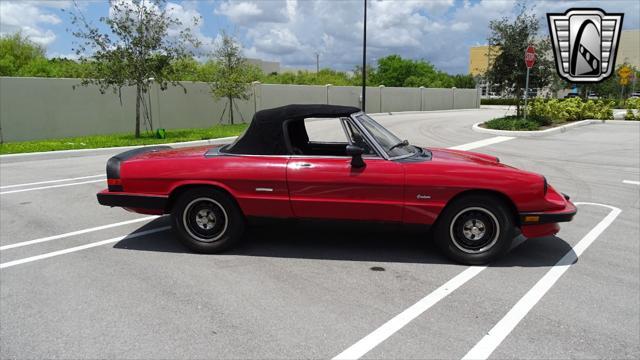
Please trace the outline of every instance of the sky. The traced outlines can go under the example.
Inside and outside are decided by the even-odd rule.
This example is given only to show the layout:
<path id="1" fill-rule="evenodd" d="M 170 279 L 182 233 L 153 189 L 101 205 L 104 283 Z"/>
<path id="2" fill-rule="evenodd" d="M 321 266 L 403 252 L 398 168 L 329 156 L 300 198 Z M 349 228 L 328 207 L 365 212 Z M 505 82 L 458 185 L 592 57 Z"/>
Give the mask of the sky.
<path id="1" fill-rule="evenodd" d="M 362 62 L 363 0 L 168 0 L 166 4 L 172 15 L 180 19 L 186 27 L 194 16 L 202 19 L 196 26 L 191 25 L 192 31 L 202 41 L 204 52 L 212 49 L 221 30 L 234 35 L 241 43 L 246 57 L 280 62 L 283 67 L 315 69 L 316 53 L 320 53 L 320 66 L 340 70 L 351 70 Z M 398 54 L 407 58 L 428 60 L 444 72 L 465 74 L 468 70 L 469 47 L 486 43 L 489 21 L 503 17 L 514 18 L 516 0 L 385 0 L 368 0 L 367 41 L 367 61 L 371 63 L 389 54 Z M 74 39 L 69 31 L 74 29 L 67 11 L 77 11 L 73 1 L 61 0 L 0 0 L 0 34 L 10 34 L 19 31 L 45 47 L 49 57 L 76 57 L 72 50 Z M 540 18 L 542 31 L 546 34 L 547 30 L 545 14 L 549 12 L 563 12 L 572 7 L 598 7 L 607 12 L 625 12 L 623 29 L 638 29 L 640 21 L 640 0 L 582 1 L 539 0 L 527 2 Z M 109 16 L 109 0 L 77 0 L 79 8 L 91 22 L 98 25 L 100 17 Z"/>

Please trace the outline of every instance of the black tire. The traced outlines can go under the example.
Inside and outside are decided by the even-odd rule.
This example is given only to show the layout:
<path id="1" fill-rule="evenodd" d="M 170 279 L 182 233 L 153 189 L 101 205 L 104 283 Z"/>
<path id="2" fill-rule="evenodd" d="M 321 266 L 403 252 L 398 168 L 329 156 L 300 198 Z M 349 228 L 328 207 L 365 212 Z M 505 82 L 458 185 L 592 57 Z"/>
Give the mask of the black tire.
<path id="1" fill-rule="evenodd" d="M 179 196 L 172 210 L 172 222 L 174 230 L 179 236 L 182 243 L 193 251 L 204 253 L 216 253 L 228 249 L 240 241 L 244 232 L 245 222 L 244 216 L 233 198 L 220 190 L 202 187 L 189 190 Z"/>
<path id="2" fill-rule="evenodd" d="M 482 195 L 468 195 L 455 200 L 446 207 L 437 220 L 433 235 L 437 244 L 447 257 L 453 260 L 464 264 L 475 265 L 486 264 L 505 254 L 510 248 L 516 233 L 513 216 L 508 206 L 497 197 Z"/>

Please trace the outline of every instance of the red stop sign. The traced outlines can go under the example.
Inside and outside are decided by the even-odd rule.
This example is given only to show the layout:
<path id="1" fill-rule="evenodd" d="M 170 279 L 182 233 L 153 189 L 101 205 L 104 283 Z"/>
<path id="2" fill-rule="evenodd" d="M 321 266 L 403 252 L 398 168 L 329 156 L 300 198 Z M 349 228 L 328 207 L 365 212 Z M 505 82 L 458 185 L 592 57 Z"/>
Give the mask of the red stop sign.
<path id="1" fill-rule="evenodd" d="M 536 57 L 535 48 L 531 45 L 529 45 L 526 50 L 525 55 L 525 61 L 527 68 L 532 68 L 535 62 Z"/>

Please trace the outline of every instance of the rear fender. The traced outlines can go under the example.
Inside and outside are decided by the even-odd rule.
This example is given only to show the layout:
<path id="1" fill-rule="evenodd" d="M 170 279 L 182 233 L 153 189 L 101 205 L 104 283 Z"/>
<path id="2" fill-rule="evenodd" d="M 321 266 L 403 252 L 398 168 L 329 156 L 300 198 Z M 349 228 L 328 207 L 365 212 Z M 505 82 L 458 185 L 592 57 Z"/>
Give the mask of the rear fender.
<path id="1" fill-rule="evenodd" d="M 235 192 L 230 188 L 224 184 L 216 181 L 202 180 L 186 180 L 173 183 L 168 193 L 169 195 L 169 200 L 167 204 L 166 212 L 170 212 L 173 205 L 176 199 L 176 195 L 187 189 L 200 186 L 204 186 L 213 187 L 222 190 L 231 196 L 232 199 L 239 205 Z"/>

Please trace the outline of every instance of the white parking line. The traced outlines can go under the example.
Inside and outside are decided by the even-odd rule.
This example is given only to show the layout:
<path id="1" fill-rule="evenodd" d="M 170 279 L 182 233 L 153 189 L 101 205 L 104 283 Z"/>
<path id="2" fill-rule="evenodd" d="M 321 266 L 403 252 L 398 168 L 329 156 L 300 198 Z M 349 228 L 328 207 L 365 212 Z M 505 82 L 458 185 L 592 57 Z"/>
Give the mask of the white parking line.
<path id="1" fill-rule="evenodd" d="M 640 181 L 624 180 L 621 182 L 628 184 L 636 185 L 640 185 Z"/>
<path id="2" fill-rule="evenodd" d="M 478 148 L 495 144 L 515 139 L 515 137 L 501 136 L 497 136 L 478 141 L 460 145 L 451 147 L 447 149 L 460 150 L 464 150 L 466 151 Z"/>
<path id="3" fill-rule="evenodd" d="M 63 184 L 47 186 L 33 188 L 14 190 L 0 192 L 0 196 L 1 195 L 24 192 L 31 191 L 46 189 L 72 186 L 86 184 L 90 183 L 105 182 L 105 179 L 98 179 L 100 180 L 95 180 L 79 182 L 66 184 Z"/>
<path id="4" fill-rule="evenodd" d="M 487 266 L 472 266 L 457 275 L 446 283 L 423 298 L 416 303 L 381 326 L 333 358 L 334 360 L 343 359 L 358 359 L 420 315 L 451 293 L 485 269 Z M 452 147 L 448 149 L 461 150 L 470 150 L 514 139 L 516 137 L 499 136 L 498 136 Z"/>
<path id="5" fill-rule="evenodd" d="M 472 266 L 460 273 L 404 311 L 397 315 L 374 331 L 357 342 L 333 358 L 333 360 L 350 359 L 358 359 L 388 338 L 431 307 L 481 272 L 487 266 Z"/>
<path id="6" fill-rule="evenodd" d="M 48 184 L 49 183 L 64 182 L 78 180 L 101 177 L 101 178 L 105 178 L 105 174 L 99 174 L 101 175 L 96 175 L 86 176 L 71 178 L 52 180 L 29 183 L 19 184 L 12 185 L 0 186 L 0 189 L 5 189 L 9 188 L 22 187 L 36 185 Z"/>
<path id="7" fill-rule="evenodd" d="M 89 228 L 80 230 L 62 234 L 26 241 L 7 245 L 3 246 L 0 246 L 0 251 L 16 248 L 49 241 L 83 234 L 87 233 L 111 228 L 135 223 L 147 221 L 158 218 L 160 216 L 150 216 L 142 218 L 136 219 L 110 224 L 91 228 Z"/>
<path id="8" fill-rule="evenodd" d="M 96 242 L 47 253 L 39 255 L 11 261 L 4 263 L 0 263 L 0 269 L 2 269 L 39 260 L 79 251 L 116 242 L 123 240 L 135 238 L 167 230 L 171 228 L 170 225 L 158 228 L 144 231 L 127 235 Z"/>
<path id="9" fill-rule="evenodd" d="M 333 360 L 344 359 L 359 359 L 371 350 L 444 298 L 487 268 L 487 266 L 472 266 L 457 275 L 446 283 L 423 298 L 413 305 L 391 319 L 377 329 L 354 344 L 333 358 Z M 565 258 L 572 254 L 579 256 L 610 224 L 617 217 L 621 210 L 607 205 L 583 202 L 574 204 L 579 205 L 596 205 L 611 208 L 612 212 L 586 235 L 573 249 L 562 258 L 569 261 Z M 475 358 L 475 354 L 471 354 L 472 356 L 464 358 Z M 564 260 L 560 260 L 556 266 L 562 262 Z M 516 248 L 519 244 L 514 245 Z"/>
<path id="10" fill-rule="evenodd" d="M 544 275 L 478 343 L 463 357 L 464 360 L 471 359 L 487 359 L 492 353 L 558 280 L 577 260 L 579 256 L 583 253 L 616 218 L 621 213 L 621 209 L 611 206 L 602 204 L 590 203 L 574 203 L 577 205 L 592 205 L 605 207 L 611 209 L 610 213 L 591 230 Z"/>

